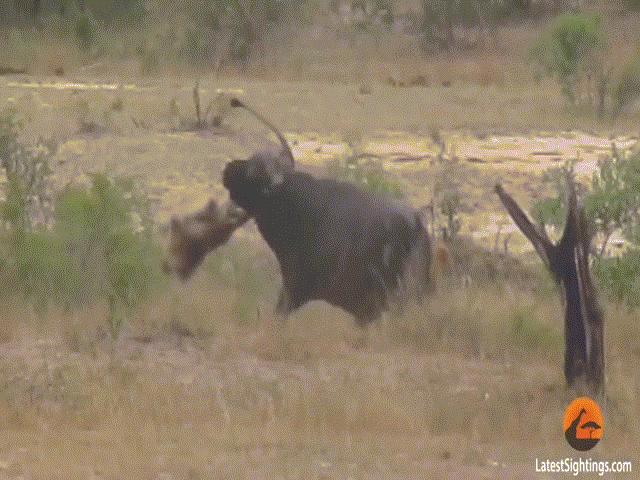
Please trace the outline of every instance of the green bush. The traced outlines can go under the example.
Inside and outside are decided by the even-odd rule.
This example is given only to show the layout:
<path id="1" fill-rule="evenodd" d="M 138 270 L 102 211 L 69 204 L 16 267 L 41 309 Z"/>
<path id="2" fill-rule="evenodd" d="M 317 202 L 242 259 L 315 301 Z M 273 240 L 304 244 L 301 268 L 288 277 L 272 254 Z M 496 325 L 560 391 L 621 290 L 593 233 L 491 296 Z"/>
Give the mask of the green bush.
<path id="1" fill-rule="evenodd" d="M 5 200 L 0 203 L 0 220 L 15 230 L 25 230 L 36 224 L 46 224 L 49 219 L 50 211 L 49 193 L 47 189 L 47 183 L 50 173 L 49 162 L 56 149 L 56 145 L 50 142 L 39 141 L 35 146 L 24 146 L 18 139 L 22 124 L 13 110 L 8 110 L 0 113 L 0 167 L 4 172 L 7 180 L 4 194 Z"/>
<path id="2" fill-rule="evenodd" d="M 640 153 L 625 155 L 613 149 L 611 156 L 600 161 L 599 167 L 593 174 L 590 186 L 581 196 L 587 218 L 595 234 L 595 254 L 593 260 L 593 273 L 598 284 L 613 300 L 626 303 L 634 307 L 640 306 Z M 561 228 L 564 224 L 566 213 L 564 184 L 562 170 L 554 169 L 545 174 L 544 180 L 551 183 L 556 193 L 553 197 L 539 201 L 532 207 L 532 216 L 540 225 L 551 225 Z M 630 246 L 620 257 L 605 257 L 610 237 L 617 232 L 621 233 Z"/>
<path id="3" fill-rule="evenodd" d="M 615 231 L 620 231 L 629 242 L 640 245 L 640 154 L 622 155 L 613 147 L 611 155 L 599 161 L 598 168 L 593 174 L 589 188 L 586 188 L 582 198 L 587 218 L 592 225 L 601 242 L 598 252 L 601 256 L 606 248 L 608 240 Z M 537 223 L 543 226 L 551 226 L 562 229 L 566 216 L 566 190 L 565 171 L 570 165 L 564 168 L 553 168 L 543 174 L 543 182 L 549 184 L 554 192 L 553 196 L 536 202 L 531 209 L 532 216 Z"/>
<path id="4" fill-rule="evenodd" d="M 601 234 L 603 238 L 599 251 L 599 256 L 604 255 L 609 239 L 615 230 L 623 230 L 632 223 L 633 198 L 635 195 L 628 189 L 627 182 L 633 182 L 634 173 L 631 167 L 633 160 L 628 161 L 620 156 L 614 151 L 614 155 L 600 161 L 598 170 L 592 175 L 591 189 L 584 201 L 585 209 L 587 216 L 594 225 L 597 232 Z"/>
<path id="5" fill-rule="evenodd" d="M 511 328 L 511 334 L 514 341 L 518 346 L 533 350 L 552 350 L 558 347 L 562 344 L 562 340 L 556 331 L 549 326 L 541 323 L 536 314 L 529 308 L 520 307 L 511 312 L 510 318 Z"/>
<path id="6" fill-rule="evenodd" d="M 153 242 L 150 219 L 146 211 L 146 202 L 130 180 L 113 180 L 101 174 L 93 176 L 90 189 L 68 188 L 58 198 L 55 209 L 54 243 L 60 246 L 68 279 L 66 291 L 62 292 L 61 300 L 68 304 L 81 304 L 106 298 L 109 306 L 109 323 L 113 336 L 117 335 L 123 316 L 127 314 L 149 295 L 154 287 L 159 284 L 160 248 Z"/>
<path id="7" fill-rule="evenodd" d="M 635 59 L 625 66 L 614 87 L 612 95 L 613 99 L 613 112 L 614 116 L 618 115 L 623 109 L 631 104 L 640 97 L 640 56 L 637 56 Z"/>
<path id="8" fill-rule="evenodd" d="M 71 272 L 66 269 L 64 260 L 61 254 L 61 246 L 56 241 L 56 237 L 46 230 L 24 232 L 13 238 L 7 249 L 7 266 L 15 278 L 11 279 L 18 290 L 26 299 L 32 301 L 37 311 L 43 312 L 53 299 L 59 299 L 62 289 L 69 288 Z"/>
<path id="9" fill-rule="evenodd" d="M 593 264 L 592 270 L 599 285 L 614 301 L 624 303 L 631 307 L 636 307 L 640 306 L 640 249 L 636 248 L 632 248 L 619 257 L 613 258 L 607 258 L 601 257 L 595 260 Z"/>
<path id="10" fill-rule="evenodd" d="M 432 199 L 426 210 L 430 213 L 431 228 L 446 241 L 452 241 L 456 239 L 462 227 L 461 213 L 465 210 L 464 198 L 461 192 L 463 185 L 462 179 L 468 174 L 454 157 L 454 158 L 442 164 L 442 168 L 435 172 L 433 176 L 435 181 L 434 183 Z M 444 146 L 440 150 L 444 152 Z"/>
<path id="11" fill-rule="evenodd" d="M 542 179 L 543 183 L 548 184 L 554 192 L 554 196 L 540 200 L 533 205 L 531 212 L 532 217 L 539 225 L 557 228 L 561 228 L 564 224 L 566 216 L 566 195 L 565 170 L 562 168 L 552 168 L 543 173 Z"/>
<path id="12" fill-rule="evenodd" d="M 563 93 L 571 105 L 576 104 L 587 98 L 595 98 L 594 93 L 590 90 L 595 87 L 589 84 L 588 79 L 594 79 L 596 85 L 606 77 L 603 67 L 601 56 L 605 50 L 607 42 L 602 29 L 600 16 L 591 14 L 566 14 L 558 17 L 536 42 L 530 51 L 530 58 L 541 68 L 543 73 L 556 79 L 559 83 Z"/>
<path id="13" fill-rule="evenodd" d="M 85 50 L 89 50 L 95 45 L 97 37 L 97 27 L 92 17 L 88 13 L 80 12 L 74 21 L 74 33 L 77 41 L 81 49 Z"/>
<path id="14" fill-rule="evenodd" d="M 327 165 L 327 169 L 329 176 L 336 179 L 352 183 L 364 190 L 398 199 L 404 198 L 404 192 L 401 183 L 388 177 L 380 163 L 375 161 L 361 162 L 351 159 L 330 161 Z"/>
<path id="15" fill-rule="evenodd" d="M 8 269 L 13 272 L 18 290 L 41 310 L 52 304 L 71 309 L 105 301 L 109 309 L 107 320 L 112 334 L 116 338 L 124 318 L 162 282 L 159 269 L 161 252 L 152 239 L 150 221 L 146 217 L 139 195 L 134 191 L 130 182 L 114 181 L 103 175 L 94 175 L 90 188 L 69 187 L 60 194 L 56 201 L 53 229 L 39 228 L 13 235 L 4 246 Z"/>
<path id="16" fill-rule="evenodd" d="M 440 192 L 440 196 L 439 205 L 440 211 L 446 220 L 446 226 L 443 232 L 444 238 L 448 240 L 456 238 L 462 226 L 461 221 L 459 217 L 462 201 L 459 191 L 454 187 Z"/>

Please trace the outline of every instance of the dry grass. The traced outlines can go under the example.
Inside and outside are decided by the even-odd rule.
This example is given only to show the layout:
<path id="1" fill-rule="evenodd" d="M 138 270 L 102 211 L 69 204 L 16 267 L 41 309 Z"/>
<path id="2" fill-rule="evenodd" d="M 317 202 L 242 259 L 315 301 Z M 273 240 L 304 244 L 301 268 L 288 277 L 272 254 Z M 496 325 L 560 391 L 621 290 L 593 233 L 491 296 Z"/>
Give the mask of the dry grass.
<path id="1" fill-rule="evenodd" d="M 141 77 L 135 65 L 137 60 L 127 57 L 128 49 L 120 45 L 123 39 L 114 34 L 101 40 L 105 48 L 112 47 L 114 59 L 107 55 L 96 60 L 55 38 L 40 38 L 45 34 L 14 31 L 0 32 L 7 45 L 0 54 L 0 65 L 25 68 L 39 80 L 105 82 L 137 83 L 138 89 L 109 91 L 85 91 L 71 88 L 65 91 L 3 87 L 5 81 L 31 80 L 28 76 L 0 77 L 0 106 L 9 97 L 34 118 L 38 133 L 74 134 L 80 104 L 88 104 L 91 116 L 109 132 L 128 132 L 137 127 L 130 119 L 154 129 L 169 127 L 169 101 L 176 98 L 182 116 L 193 116 L 191 90 L 196 79 L 200 79 L 205 97 L 211 98 L 218 87 L 245 91 L 247 99 L 271 115 L 277 124 L 290 131 L 308 131 L 330 133 L 358 130 L 367 133 L 389 130 L 429 133 L 432 128 L 451 130 L 467 129 L 476 132 L 590 129 L 607 132 L 614 130 L 636 132 L 638 109 L 629 111 L 613 125 L 608 121 L 599 122 L 592 113 L 567 110 L 558 86 L 551 82 L 535 83 L 527 56 L 528 49 L 545 24 L 504 27 L 496 45 L 484 50 L 462 50 L 453 54 L 425 55 L 411 36 L 384 34 L 378 38 L 361 33 L 349 41 L 326 32 L 315 33 L 304 30 L 290 33 L 299 37 L 292 45 L 272 46 L 243 75 L 231 68 L 221 76 L 211 68 L 195 70 L 180 63 L 163 65 L 153 76 Z M 614 66 L 621 66 L 635 54 L 639 17 L 613 15 L 606 19 L 613 53 L 608 57 Z M 397 88 L 388 85 L 389 76 L 407 85 L 418 76 L 424 77 L 425 86 Z M 117 98 L 122 101 L 123 111 L 114 111 L 109 108 Z M 371 95 L 360 95 L 357 88 L 364 83 L 371 91 Z M 54 112 L 65 116 L 64 125 L 51 120 Z M 65 74 L 61 77 L 54 76 L 59 67 Z M 137 31 L 134 43 L 144 40 Z"/>
<path id="2" fill-rule="evenodd" d="M 570 455 L 560 431 L 562 411 L 572 395 L 564 387 L 560 369 L 561 331 L 558 304 L 543 297 L 486 288 L 456 291 L 454 299 L 444 290 L 422 307 L 411 308 L 401 316 L 391 316 L 367 332 L 359 332 L 347 316 L 322 304 L 312 305 L 290 319 L 287 325 L 274 325 L 268 316 L 247 327 L 228 316 L 224 292 L 197 279 L 194 285 L 152 306 L 133 321 L 127 333 L 114 345 L 102 331 L 95 310 L 70 318 L 53 314 L 39 320 L 19 309 L 3 314 L 3 325 L 13 325 L 11 337 L 0 344 L 3 385 L 0 391 L 0 475 L 5 477 L 50 478 L 290 478 L 534 478 L 534 457 Z M 612 308 L 609 315 L 607 425 L 606 438 L 593 454 L 598 457 L 638 459 L 633 439 L 638 435 L 637 368 L 639 331 L 634 316 Z"/>
<path id="3" fill-rule="evenodd" d="M 599 123 L 589 114 L 576 116 L 576 112 L 567 110 L 556 86 L 549 83 L 537 85 L 528 82 L 519 84 L 487 85 L 493 65 L 477 65 L 481 84 L 457 82 L 450 87 L 434 84 L 428 87 L 395 88 L 375 79 L 370 82 L 372 93 L 364 96 L 358 93 L 358 84 L 348 85 L 305 80 L 293 83 L 252 80 L 232 77 L 218 80 L 207 75 L 200 79 L 205 102 L 214 97 L 217 89 L 244 93 L 245 99 L 265 112 L 285 131 L 331 133 L 356 131 L 369 134 L 387 131 L 399 131 L 428 134 L 435 128 L 446 130 L 464 130 L 481 133 L 504 132 L 508 133 L 582 129 L 606 132 L 613 131 L 609 123 Z M 85 90 L 71 86 L 65 90 L 49 88 L 26 88 L 19 78 L 2 77 L 0 81 L 0 99 L 3 106 L 16 105 L 33 119 L 33 130 L 64 136 L 78 133 L 80 117 L 87 111 L 92 119 L 106 128 L 105 133 L 124 133 L 140 129 L 167 130 L 171 128 L 170 101 L 176 99 L 181 117 L 194 118 L 191 96 L 193 77 L 167 81 L 162 79 L 138 80 L 135 88 L 129 90 L 125 79 L 121 88 L 114 90 Z M 637 120 L 637 113 L 632 112 L 616 124 L 618 131 L 635 131 L 634 124 Z M 74 81 L 99 81 L 95 76 L 73 75 Z M 117 98 L 123 101 L 122 111 L 113 111 L 110 106 Z M 467 65 L 462 61 L 458 67 L 469 74 Z M 50 123 L 64 115 L 65 123 Z M 234 120 L 234 125 L 242 125 L 243 120 Z M 453 63 L 448 69 L 457 68 Z"/>

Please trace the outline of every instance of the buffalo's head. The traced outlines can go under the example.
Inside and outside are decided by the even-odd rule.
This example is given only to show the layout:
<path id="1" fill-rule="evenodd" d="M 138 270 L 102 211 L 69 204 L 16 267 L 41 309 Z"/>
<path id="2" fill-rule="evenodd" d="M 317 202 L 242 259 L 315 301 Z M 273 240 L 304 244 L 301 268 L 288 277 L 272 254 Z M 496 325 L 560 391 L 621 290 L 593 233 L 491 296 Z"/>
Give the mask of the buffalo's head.
<path id="1" fill-rule="evenodd" d="M 279 189 L 284 181 L 286 173 L 292 171 L 295 163 L 293 155 L 287 141 L 278 129 L 263 116 L 236 98 L 232 98 L 231 103 L 232 108 L 241 108 L 247 111 L 265 125 L 275 134 L 279 141 L 279 149 L 268 149 L 256 153 L 246 160 L 234 160 L 227 165 L 223 173 L 223 184 L 230 194 L 231 200 L 250 214 L 254 214 L 256 207 Z"/>
<path id="2" fill-rule="evenodd" d="M 257 206 L 279 190 L 285 179 L 286 174 L 291 168 L 282 166 L 277 155 L 267 152 L 259 152 L 246 160 L 234 160 L 228 163 L 223 172 L 223 185 L 229 192 L 232 201 L 250 214 L 254 214 Z"/>

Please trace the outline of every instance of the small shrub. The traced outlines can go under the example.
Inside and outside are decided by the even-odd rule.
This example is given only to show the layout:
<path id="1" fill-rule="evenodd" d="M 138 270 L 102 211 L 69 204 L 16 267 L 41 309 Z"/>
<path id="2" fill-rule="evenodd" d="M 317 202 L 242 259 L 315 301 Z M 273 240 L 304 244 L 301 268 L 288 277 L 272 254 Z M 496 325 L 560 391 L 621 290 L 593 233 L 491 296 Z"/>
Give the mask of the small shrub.
<path id="1" fill-rule="evenodd" d="M 177 130 L 181 126 L 181 122 L 179 106 L 176 98 L 174 97 L 169 101 L 168 116 L 168 121 L 170 126 L 173 130 Z"/>
<path id="2" fill-rule="evenodd" d="M 24 232 L 12 240 L 9 252 L 9 266 L 13 267 L 14 283 L 25 298 L 32 301 L 37 311 L 42 312 L 46 309 L 51 300 L 58 297 L 59 290 L 69 286 L 71 280 L 70 271 L 66 270 L 62 256 L 60 255 L 61 249 L 54 236 L 46 230 L 41 230 L 30 232 Z M 80 282 L 75 280 L 74 285 Z"/>
<path id="3" fill-rule="evenodd" d="M 600 161 L 598 169 L 594 172 L 590 187 L 581 195 L 587 218 L 600 240 L 599 248 L 596 248 L 592 266 L 594 276 L 599 286 L 615 301 L 622 302 L 635 308 L 640 305 L 640 153 L 625 155 L 613 148 L 611 156 Z M 546 225 L 563 226 L 566 214 L 564 189 L 561 179 L 561 170 L 555 169 L 545 173 L 545 180 L 554 184 L 556 196 L 541 201 L 534 205 L 532 212 L 534 218 L 539 224 Z M 619 258 L 606 258 L 606 247 L 613 232 L 621 232 L 630 246 Z"/>
<path id="4" fill-rule="evenodd" d="M 566 183 L 564 179 L 566 168 L 571 168 L 571 165 L 566 167 L 552 168 L 544 172 L 542 179 L 543 183 L 549 185 L 553 192 L 553 197 L 542 199 L 534 204 L 531 210 L 531 214 L 534 220 L 540 225 L 544 227 L 552 227 L 559 230 L 564 224 L 566 216 Z"/>
<path id="5" fill-rule="evenodd" d="M 440 234 L 444 240 L 454 240 L 458 235 L 462 226 L 460 215 L 464 207 L 463 198 L 460 192 L 461 187 L 459 179 L 464 177 L 465 173 L 460 170 L 460 165 L 452 154 L 447 157 L 444 153 L 446 147 L 438 132 L 434 131 L 431 136 L 440 149 L 439 159 L 444 162 L 441 169 L 434 175 L 435 180 L 432 201 L 428 207 L 431 214 L 430 220 L 434 231 Z"/>
<path id="6" fill-rule="evenodd" d="M 40 141 L 34 146 L 27 146 L 21 143 L 18 138 L 22 125 L 14 111 L 8 110 L 0 114 L 0 169 L 3 169 L 7 180 L 4 195 L 4 201 L 0 201 L 0 220 L 14 230 L 24 231 L 36 224 L 47 224 L 50 216 L 50 202 L 47 182 L 50 174 L 49 162 L 56 150 L 56 145 L 51 142 Z"/>
<path id="7" fill-rule="evenodd" d="M 347 161 L 335 160 L 327 164 L 327 170 L 330 177 L 343 181 L 352 183 L 364 190 L 398 199 L 404 198 L 404 192 L 401 183 L 389 178 L 379 162 L 374 161 L 360 162 L 348 158 Z"/>
<path id="8" fill-rule="evenodd" d="M 566 216 L 564 203 L 559 196 L 554 198 L 546 198 L 535 203 L 532 208 L 531 214 L 538 224 L 545 226 L 551 226 L 555 228 L 561 226 L 564 222 Z"/>
<path id="9" fill-rule="evenodd" d="M 529 291 L 533 288 L 546 287 L 546 275 L 544 271 L 540 272 L 534 267 L 525 264 L 519 259 L 505 254 L 497 254 L 478 245 L 471 239 L 459 234 L 457 237 L 446 242 L 435 244 L 447 246 L 448 266 L 444 274 L 451 278 L 443 280 L 453 280 L 456 286 L 460 285 L 465 276 L 469 279 L 471 285 L 491 286 L 499 290 L 506 288 L 515 288 L 525 291 Z"/>
<path id="10" fill-rule="evenodd" d="M 83 285 L 64 294 L 66 301 L 83 302 L 85 298 L 107 298 L 111 310 L 118 309 L 129 311 L 148 295 L 159 277 L 159 265 L 160 251 L 151 238 L 151 221 L 146 210 L 146 201 L 130 180 L 113 180 L 101 174 L 93 175 L 92 185 L 89 189 L 69 188 L 62 193 L 56 202 L 55 227 L 53 232 L 64 249 L 63 254 L 67 256 L 67 268 L 82 277 L 84 282 L 90 282 L 86 292 Z"/>
<path id="11" fill-rule="evenodd" d="M 566 14 L 558 17 L 547 31 L 539 38 L 530 51 L 530 58 L 542 69 L 543 73 L 556 79 L 561 86 L 562 92 L 570 104 L 574 105 L 585 99 L 591 99 L 597 97 L 592 89 L 606 78 L 601 56 L 606 48 L 606 39 L 601 26 L 601 20 L 599 16 L 590 14 Z"/>
<path id="12" fill-rule="evenodd" d="M 78 123 L 78 133 L 85 134 L 97 134 L 104 128 L 96 119 L 97 115 L 92 109 L 87 100 L 83 99 L 77 103 Z"/>
<path id="13" fill-rule="evenodd" d="M 626 184 L 631 178 L 629 174 L 630 170 L 625 165 L 626 161 L 614 151 L 614 155 L 599 162 L 599 169 L 592 175 L 591 189 L 584 201 L 587 216 L 593 223 L 597 231 L 603 238 L 599 251 L 600 256 L 604 255 L 609 239 L 614 231 L 624 229 L 629 219 L 629 209 L 632 205 L 632 198 Z"/>
<path id="14" fill-rule="evenodd" d="M 612 96 L 613 98 L 613 115 L 616 116 L 621 113 L 624 108 L 630 105 L 640 97 L 640 55 L 624 68 L 614 87 Z"/>
<path id="15" fill-rule="evenodd" d="M 559 347 L 562 343 L 562 339 L 554 329 L 547 325 L 542 324 L 530 308 L 517 308 L 511 314 L 511 331 L 512 337 L 517 345 L 532 350 L 552 350 L 557 346 Z"/>
<path id="16" fill-rule="evenodd" d="M 41 311 L 52 303 L 68 309 L 104 302 L 108 308 L 107 322 L 113 337 L 117 337 L 123 322 L 138 304 L 160 285 L 160 250 L 153 240 L 151 233 L 151 222 L 146 211 L 146 202 L 130 181 L 113 180 L 102 174 L 93 175 L 91 188 L 68 187 L 57 197 L 53 226 L 49 229 L 41 228 L 18 232 L 8 243 L 5 254 L 8 268 L 14 275 L 14 286 Z"/>
<path id="17" fill-rule="evenodd" d="M 595 260 L 592 269 L 595 277 L 599 285 L 609 296 L 613 300 L 627 305 L 634 308 L 640 306 L 640 249 L 636 248 L 632 248 L 619 257 L 613 258 L 607 258 L 601 257 Z"/>
<path id="18" fill-rule="evenodd" d="M 446 230 L 443 232 L 446 239 L 453 239 L 457 237 L 461 227 L 461 222 L 459 218 L 461 203 L 461 197 L 456 188 L 443 191 L 439 203 L 440 212 L 446 217 Z"/>
<path id="19" fill-rule="evenodd" d="M 118 97 L 111 102 L 110 107 L 111 110 L 116 112 L 120 112 L 124 110 L 124 102 L 122 98 Z"/>
<path id="20" fill-rule="evenodd" d="M 155 50 L 144 45 L 142 45 L 137 49 L 137 53 L 139 58 L 141 74 L 145 75 L 149 75 L 154 73 L 158 70 L 160 63 L 160 59 L 158 54 Z"/>
<path id="21" fill-rule="evenodd" d="M 74 33 L 79 45 L 82 50 L 89 50 L 95 45 L 97 37 L 97 27 L 92 17 L 88 14 L 84 12 L 79 13 L 74 22 Z"/>

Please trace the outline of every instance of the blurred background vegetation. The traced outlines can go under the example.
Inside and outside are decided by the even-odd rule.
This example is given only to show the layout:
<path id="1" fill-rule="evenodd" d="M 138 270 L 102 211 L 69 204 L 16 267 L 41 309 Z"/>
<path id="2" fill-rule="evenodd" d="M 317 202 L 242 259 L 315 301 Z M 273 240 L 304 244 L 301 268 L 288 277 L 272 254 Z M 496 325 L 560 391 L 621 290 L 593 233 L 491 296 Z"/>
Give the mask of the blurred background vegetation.
<path id="1" fill-rule="evenodd" d="M 517 44 L 512 37 L 517 33 L 538 32 L 556 16 L 560 15 L 540 40 L 538 46 L 553 47 L 545 53 L 534 47 L 535 56 L 546 69 L 558 76 L 571 99 L 576 100 L 575 84 L 582 73 L 589 76 L 588 82 L 600 82 L 591 70 L 603 69 L 606 74 L 608 65 L 598 65 L 584 69 L 586 63 L 598 59 L 605 63 L 607 49 L 616 46 L 607 41 L 606 30 L 635 7 L 637 2 L 626 0 L 601 1 L 591 0 L 423 0 L 189 0 L 177 3 L 164 0 L 9 0 L 0 4 L 0 23 L 7 50 L 17 53 L 14 68 L 33 69 L 36 51 L 46 48 L 47 39 L 70 43 L 77 49 L 76 54 L 85 60 L 109 57 L 120 60 L 135 59 L 143 72 L 152 73 L 164 65 L 180 63 L 201 69 L 244 70 L 253 67 L 257 72 L 274 67 L 287 67 L 293 56 L 282 52 L 308 46 L 317 52 L 309 57 L 311 63 L 331 56 L 337 46 L 348 46 L 374 57 L 391 48 L 394 55 L 411 56 L 421 51 L 423 55 L 455 52 L 476 55 L 480 52 L 512 50 Z M 66 59 L 71 66 L 80 59 L 71 57 Z M 635 37 L 635 32 L 625 31 L 626 37 Z"/>
<path id="2" fill-rule="evenodd" d="M 0 71 L 56 74 L 60 75 L 101 70 L 102 64 L 116 68 L 110 72 L 152 75 L 180 72 L 244 75 L 268 79 L 307 79 L 367 82 L 381 79 L 395 86 L 426 86 L 436 83 L 471 82 L 483 85 L 520 84 L 549 77 L 557 82 L 568 104 L 578 111 L 592 111 L 601 118 L 620 115 L 636 101 L 640 84 L 638 2 L 631 0 L 397 0 L 189 0 L 179 3 L 160 0 L 7 0 L 0 5 L 0 39 L 5 46 L 0 55 Z M 436 68 L 419 68 L 426 58 L 451 64 L 445 75 Z"/>

